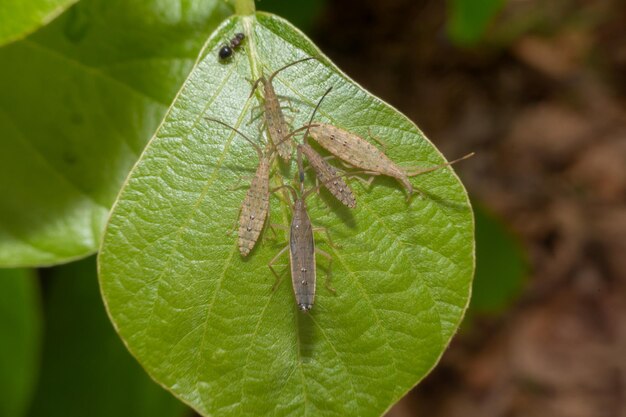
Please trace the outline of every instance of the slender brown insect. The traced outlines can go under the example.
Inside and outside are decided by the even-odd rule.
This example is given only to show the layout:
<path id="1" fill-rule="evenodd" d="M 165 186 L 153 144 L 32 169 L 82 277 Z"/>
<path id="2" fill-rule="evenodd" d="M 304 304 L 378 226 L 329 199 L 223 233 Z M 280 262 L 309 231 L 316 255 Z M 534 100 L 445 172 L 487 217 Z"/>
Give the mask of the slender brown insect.
<path id="1" fill-rule="evenodd" d="M 280 282 L 280 277 L 272 266 L 285 251 L 289 249 L 292 284 L 298 308 L 305 312 L 310 311 L 314 303 L 316 287 L 316 265 L 315 252 L 327 258 L 332 263 L 331 255 L 316 247 L 313 234 L 314 230 L 308 214 L 305 200 L 316 188 L 304 192 L 304 173 L 302 169 L 301 161 L 299 161 L 300 197 L 290 185 L 280 186 L 290 190 L 294 200 L 292 211 L 292 218 L 289 230 L 289 245 L 284 248 L 269 262 L 268 266 L 277 279 L 277 283 Z"/>
<path id="2" fill-rule="evenodd" d="M 243 202 L 240 210 L 238 234 L 239 240 L 238 244 L 240 252 L 242 256 L 247 256 L 255 245 L 264 227 L 269 211 L 269 178 L 272 153 L 268 148 L 264 153 L 259 146 L 237 129 L 227 124 L 216 119 L 208 118 L 207 119 L 218 123 L 233 130 L 249 142 L 255 149 L 259 157 L 259 164 Z"/>
<path id="3" fill-rule="evenodd" d="M 309 126 L 309 135 L 324 148 L 334 155 L 351 165 L 363 169 L 373 175 L 386 175 L 395 178 L 407 189 L 409 196 L 413 193 L 413 187 L 408 178 L 445 167 L 471 157 L 473 152 L 456 160 L 432 167 L 409 171 L 399 166 L 375 146 L 357 135 L 329 124 L 317 123 Z"/>
<path id="4" fill-rule="evenodd" d="M 280 72 L 292 66 L 305 61 L 315 59 L 312 57 L 308 57 L 293 62 L 282 67 L 272 73 L 267 79 L 263 76 L 258 79 L 254 82 L 250 96 L 253 95 L 259 83 L 263 83 L 264 97 L 264 101 L 263 105 L 265 118 L 265 124 L 269 133 L 270 139 L 277 148 L 278 153 L 283 160 L 287 161 L 291 158 L 292 152 L 292 141 L 285 140 L 288 136 L 290 129 L 286 121 L 282 111 L 280 102 L 272 84 L 274 77 Z"/>
<path id="5" fill-rule="evenodd" d="M 356 199 L 351 189 L 345 181 L 340 177 L 337 169 L 330 164 L 309 145 L 307 143 L 297 144 L 297 150 L 306 156 L 318 179 L 337 199 L 349 208 L 356 208 Z"/>
<path id="6" fill-rule="evenodd" d="M 307 140 L 308 136 L 307 132 L 311 125 L 314 117 L 322 102 L 332 89 L 331 86 L 323 95 L 318 102 L 312 114 L 308 125 L 304 126 L 308 128 L 303 137 L 303 143 L 297 145 L 298 157 L 299 164 L 301 162 L 300 153 L 304 154 L 315 172 L 317 179 L 340 201 L 349 208 L 356 208 L 356 200 L 351 189 L 347 184 L 340 176 L 336 168 L 330 164 L 309 145 Z M 295 130 L 292 134 L 301 130 L 301 128 Z"/>

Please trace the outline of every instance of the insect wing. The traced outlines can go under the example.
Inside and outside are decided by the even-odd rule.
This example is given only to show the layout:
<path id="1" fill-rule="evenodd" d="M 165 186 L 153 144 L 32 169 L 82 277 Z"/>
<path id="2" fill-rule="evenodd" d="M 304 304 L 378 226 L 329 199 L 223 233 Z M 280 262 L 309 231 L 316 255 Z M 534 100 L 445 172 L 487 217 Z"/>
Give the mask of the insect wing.
<path id="1" fill-rule="evenodd" d="M 315 247 L 312 226 L 303 202 L 298 201 L 295 206 L 290 231 L 290 256 L 292 283 L 295 295 L 297 305 L 301 310 L 306 311 L 310 310 L 313 306 L 315 294 L 316 278 Z"/>

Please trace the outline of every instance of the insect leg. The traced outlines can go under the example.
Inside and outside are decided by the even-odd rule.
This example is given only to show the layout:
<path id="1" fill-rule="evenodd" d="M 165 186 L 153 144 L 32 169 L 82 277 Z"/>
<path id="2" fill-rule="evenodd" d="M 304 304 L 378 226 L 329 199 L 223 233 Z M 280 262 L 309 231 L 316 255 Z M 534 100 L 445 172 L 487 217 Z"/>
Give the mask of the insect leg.
<path id="1" fill-rule="evenodd" d="M 368 127 L 368 132 L 370 137 L 375 141 L 382 147 L 386 150 L 386 144 L 381 140 L 379 138 L 372 134 L 371 129 L 372 128 Z"/>
<path id="2" fill-rule="evenodd" d="M 249 97 L 252 97 L 255 91 L 259 84 L 259 83 L 265 78 L 261 77 L 256 80 L 257 81 L 252 82 L 252 80 L 248 79 L 248 81 L 252 83 L 252 88 Z"/>
<path id="3" fill-rule="evenodd" d="M 250 180 L 255 176 L 247 176 L 249 177 L 240 176 L 238 179 L 237 183 L 235 185 L 228 188 L 231 192 L 232 191 L 236 190 L 242 187 L 243 185 L 241 184 L 244 178 L 246 178 L 246 180 Z"/>
<path id="4" fill-rule="evenodd" d="M 268 222 L 267 220 L 264 225 L 264 228 L 262 232 L 262 236 L 264 236 L 265 232 L 265 230 L 269 228 L 272 232 L 274 236 L 273 237 L 271 240 L 276 241 L 278 237 L 275 228 L 273 227 L 277 225 L 270 224 L 269 220 Z"/>
<path id="5" fill-rule="evenodd" d="M 434 171 L 454 164 L 474 156 L 474 152 L 470 153 L 452 161 L 441 164 L 433 167 L 416 169 L 412 171 L 405 170 L 407 176 L 411 177 Z"/>
<path id="6" fill-rule="evenodd" d="M 277 98 L 288 103 L 288 106 L 285 107 L 289 108 L 291 112 L 298 112 L 299 110 L 293 106 L 293 101 L 290 97 L 281 95 L 277 95 Z"/>
<path id="7" fill-rule="evenodd" d="M 239 217 L 240 217 L 243 207 L 240 206 L 239 210 L 238 211 L 237 217 L 235 221 L 231 227 L 227 232 L 226 234 L 227 236 L 231 236 L 234 232 L 238 230 Z"/>
<path id="8" fill-rule="evenodd" d="M 289 246 L 285 246 L 280 252 L 269 261 L 267 265 L 276 278 L 276 280 L 272 288 L 272 292 L 276 290 L 281 282 L 282 281 L 282 277 L 274 270 L 273 265 L 283 253 L 284 253 L 288 250 Z"/>
<path id="9" fill-rule="evenodd" d="M 336 290 L 329 284 L 331 284 L 332 276 L 332 267 L 333 259 L 331 255 L 324 251 L 318 248 L 315 248 L 315 252 L 320 255 L 328 259 L 329 263 L 327 270 L 326 279 L 324 284 L 327 289 L 333 293 L 336 293 Z"/>
<path id="10" fill-rule="evenodd" d="M 369 179 L 367 179 L 367 180 L 357 175 L 354 175 L 355 178 L 365 184 L 368 191 L 377 175 L 374 173 L 369 173 L 368 171 L 367 175 L 370 175 Z"/>
<path id="11" fill-rule="evenodd" d="M 262 105 L 259 104 L 255 106 L 250 110 L 250 115 L 251 115 L 250 119 L 247 124 L 249 125 L 251 124 L 264 114 L 263 112 Z M 255 112 L 257 112 L 256 114 L 255 116 Z"/>
<path id="12" fill-rule="evenodd" d="M 327 242 L 331 247 L 336 248 L 340 248 L 341 246 L 337 244 L 334 243 L 330 236 L 330 234 L 327 228 L 323 227 L 314 227 L 312 228 L 313 232 L 318 232 L 322 231 L 326 234 Z"/>

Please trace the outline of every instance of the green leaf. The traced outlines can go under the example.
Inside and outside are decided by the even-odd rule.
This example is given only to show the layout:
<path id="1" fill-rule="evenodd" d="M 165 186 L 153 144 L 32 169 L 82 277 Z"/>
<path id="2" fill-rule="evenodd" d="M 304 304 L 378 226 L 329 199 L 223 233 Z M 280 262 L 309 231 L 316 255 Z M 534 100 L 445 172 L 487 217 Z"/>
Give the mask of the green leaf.
<path id="1" fill-rule="evenodd" d="M 24 415 L 36 383 L 39 360 L 41 319 L 40 312 L 39 290 L 35 275 L 32 270 L 17 269 L 13 270 L 0 270 L 0 417 L 20 417 Z"/>
<path id="2" fill-rule="evenodd" d="M 165 113 L 174 96 L 190 70 L 204 40 L 226 13 L 224 5 L 216 0 L 188 0 L 184 2 L 165 2 L 157 0 L 85 0 L 70 9 L 52 24 L 28 38 L 0 49 L 0 184 L 0 193 L 8 198 L 0 199 L 0 266 L 49 265 L 92 254 L 97 248 L 108 212 L 126 176 Z"/>
<path id="3" fill-rule="evenodd" d="M 330 85 L 335 88 L 322 105 L 318 118 L 367 137 L 369 129 L 386 142 L 387 155 L 405 167 L 441 164 L 443 157 L 407 118 L 358 86 L 326 59 L 303 34 L 282 19 L 261 12 L 252 16 L 230 18 L 210 37 L 200 58 L 121 192 L 112 211 L 99 256 L 100 283 L 109 314 L 122 338 L 150 375 L 203 415 L 375 416 L 383 413 L 431 370 L 454 334 L 468 302 L 474 265 L 473 217 L 465 189 L 450 168 L 414 178 L 413 182 L 429 196 L 407 203 L 405 191 L 390 178 L 376 178 L 371 188 L 353 179 L 359 206 L 353 211 L 338 205 L 325 191 L 306 200 L 313 225 L 326 227 L 338 247 L 329 246 L 323 234 L 317 237 L 318 246 L 333 255 L 334 295 L 323 284 L 327 262 L 318 258 L 319 288 L 315 306 L 309 315 L 296 310 L 285 256 L 274 266 L 286 277 L 273 293 L 274 278 L 266 265 L 286 244 L 283 232 L 275 243 L 267 239 L 243 260 L 231 231 L 246 190 L 236 187 L 239 178 L 254 172 L 258 161 L 254 149 L 237 135 L 205 119 L 208 115 L 234 125 L 256 138 L 259 125 L 246 122 L 259 97 L 249 98 L 252 79 L 308 55 L 321 58 L 301 63 L 275 77 L 277 93 L 291 98 L 295 127 L 307 121 L 317 100 Z M 218 62 L 216 52 L 221 42 L 241 30 L 248 35 L 243 48 L 226 64 Z M 290 216 L 287 204 L 272 196 L 272 223 L 288 224 Z M 295 171 L 283 167 L 274 171 L 273 183 L 290 182 Z"/>
<path id="4" fill-rule="evenodd" d="M 115 333 L 106 316 L 99 293 L 96 274 L 95 258 L 88 259 L 53 269 L 46 276 L 47 287 L 45 313 L 46 323 L 41 375 L 37 391 L 29 415 L 36 417 L 105 417 L 122 416 L 145 417 L 180 417 L 187 408 L 150 379 L 127 351 Z"/>
<path id="5" fill-rule="evenodd" d="M 22 38 L 42 26 L 46 25 L 60 14 L 67 8 L 79 0 L 3 0 L 0 4 L 0 45 Z"/>
<path id="6" fill-rule="evenodd" d="M 461 46 L 470 46 L 476 43 L 481 39 L 495 15 L 497 14 L 505 3 L 505 0 L 448 0 L 448 4 L 449 12 L 447 30 L 452 41 Z"/>
<path id="7" fill-rule="evenodd" d="M 525 257 L 519 244 L 502 223 L 479 206 L 474 206 L 476 223 L 476 274 L 473 284 L 472 299 L 470 305 L 470 311 L 477 313 L 498 313 L 507 307 L 521 291 L 527 271 Z"/>

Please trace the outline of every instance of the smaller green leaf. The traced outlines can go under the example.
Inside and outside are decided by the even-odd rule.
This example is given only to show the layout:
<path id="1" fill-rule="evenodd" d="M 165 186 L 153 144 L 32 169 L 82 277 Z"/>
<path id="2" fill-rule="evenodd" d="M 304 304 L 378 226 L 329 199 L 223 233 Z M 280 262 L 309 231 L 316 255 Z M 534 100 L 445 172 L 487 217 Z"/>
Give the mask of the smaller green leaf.
<path id="1" fill-rule="evenodd" d="M 95 261 L 93 257 L 85 260 L 52 269 L 46 279 L 49 286 L 45 306 L 46 325 L 41 376 L 30 414 L 33 417 L 109 417 L 122 416 L 145 417 L 179 417 L 187 409 L 167 392 L 151 381 L 127 351 L 113 330 L 106 316 L 98 290 Z"/>
<path id="2" fill-rule="evenodd" d="M 34 271 L 23 269 L 5 270 L 0 270 L 0 417 L 18 417 L 23 416 L 35 386 L 39 360 L 40 332 L 41 324 L 39 290 Z"/>
<path id="3" fill-rule="evenodd" d="M 473 285 L 472 299 L 470 303 L 470 311 L 474 313 L 498 313 L 508 306 L 521 291 L 527 271 L 525 257 L 518 242 L 499 220 L 479 206 L 474 206 L 476 225 L 476 273 Z"/>
<path id="4" fill-rule="evenodd" d="M 45 25 L 55 18 L 67 8 L 79 0 L 2 0 L 0 3 L 0 45 L 22 38 L 40 27 Z"/>
<path id="5" fill-rule="evenodd" d="M 153 133 L 194 62 L 205 38 L 230 11 L 222 0 L 187 0 L 183 2 L 149 0 L 83 0 L 46 27 L 25 39 L 0 48 L 0 195 L 11 197 L 0 199 L 0 267 L 47 266 L 84 257 L 95 252 L 110 208 L 128 172 L 137 159 L 145 143 Z"/>
<path id="6" fill-rule="evenodd" d="M 494 17 L 504 4 L 506 0 L 448 0 L 448 33 L 452 41 L 461 46 L 470 46 L 478 42 L 482 37 Z"/>

